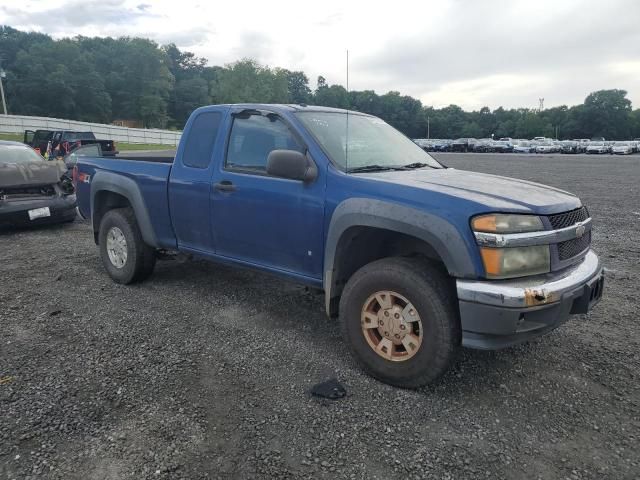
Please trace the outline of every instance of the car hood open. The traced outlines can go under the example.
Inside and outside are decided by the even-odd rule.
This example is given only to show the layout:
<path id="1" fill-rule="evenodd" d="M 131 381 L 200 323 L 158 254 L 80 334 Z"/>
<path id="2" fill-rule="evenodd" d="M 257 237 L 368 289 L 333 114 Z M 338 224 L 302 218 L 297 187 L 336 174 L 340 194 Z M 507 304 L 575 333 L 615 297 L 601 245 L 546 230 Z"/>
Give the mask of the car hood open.
<path id="1" fill-rule="evenodd" d="M 46 161 L 42 161 L 23 163 L 0 163 L 0 188 L 39 185 L 50 185 L 58 183 L 61 177 L 65 172 L 66 168 L 62 162 L 54 161 Z"/>
<path id="2" fill-rule="evenodd" d="M 364 174 L 369 178 L 408 186 L 441 193 L 481 204 L 494 211 L 508 211 L 544 214 L 557 213 L 581 207 L 580 199 L 571 193 L 559 189 L 528 181 L 488 174 L 478 173 L 448 168 L 446 169 L 424 169 L 409 171 L 398 171 Z"/>

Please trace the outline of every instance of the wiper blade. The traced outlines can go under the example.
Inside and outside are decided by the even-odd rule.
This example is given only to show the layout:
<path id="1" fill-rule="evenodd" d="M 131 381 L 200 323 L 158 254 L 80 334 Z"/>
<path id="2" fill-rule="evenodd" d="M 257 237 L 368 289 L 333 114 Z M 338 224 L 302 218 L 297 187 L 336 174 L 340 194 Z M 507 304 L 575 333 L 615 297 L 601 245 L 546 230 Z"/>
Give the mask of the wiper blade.
<path id="1" fill-rule="evenodd" d="M 364 165 L 366 166 L 355 167 L 347 169 L 348 173 L 354 173 L 377 172 L 384 171 L 401 170 L 405 170 L 405 167 L 401 166 L 393 166 L 371 165 Z"/>
<path id="2" fill-rule="evenodd" d="M 427 167 L 434 168 L 436 168 L 431 165 L 426 163 L 425 163 L 418 162 L 409 164 L 402 166 L 406 169 L 414 169 Z"/>

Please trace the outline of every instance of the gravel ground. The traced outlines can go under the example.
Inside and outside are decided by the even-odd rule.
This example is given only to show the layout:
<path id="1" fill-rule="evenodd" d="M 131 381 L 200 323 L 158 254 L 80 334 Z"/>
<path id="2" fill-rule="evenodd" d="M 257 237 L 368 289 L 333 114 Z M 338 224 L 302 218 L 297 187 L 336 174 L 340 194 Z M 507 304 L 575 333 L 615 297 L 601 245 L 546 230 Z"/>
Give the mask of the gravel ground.
<path id="1" fill-rule="evenodd" d="M 609 273 L 604 299 L 592 314 L 576 317 L 543 339 L 499 352 L 462 351 L 451 371 L 438 384 L 416 391 L 399 390 L 380 383 L 359 372 L 340 339 L 336 322 L 325 317 L 321 295 L 262 274 L 179 258 L 159 263 L 152 279 L 138 286 L 115 285 L 102 269 L 89 227 L 80 223 L 0 234 L 0 263 L 4 280 L 0 286 L 0 478 L 110 479 L 289 478 L 513 478 L 628 479 L 640 477 L 640 337 L 637 326 L 640 249 L 638 242 L 640 215 L 640 158 L 442 154 L 439 159 L 451 166 L 524 178 L 568 189 L 580 195 L 595 217 L 594 248 L 601 254 Z M 334 375 L 346 386 L 349 396 L 336 402 L 318 401 L 307 394 L 311 385 Z"/>

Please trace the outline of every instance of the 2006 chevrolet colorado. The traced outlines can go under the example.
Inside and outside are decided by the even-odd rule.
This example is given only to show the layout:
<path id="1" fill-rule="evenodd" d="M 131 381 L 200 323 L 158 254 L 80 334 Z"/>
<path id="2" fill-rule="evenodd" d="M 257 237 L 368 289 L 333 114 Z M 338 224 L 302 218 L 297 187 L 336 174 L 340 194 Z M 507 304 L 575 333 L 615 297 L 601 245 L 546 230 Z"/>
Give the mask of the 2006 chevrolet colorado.
<path id="1" fill-rule="evenodd" d="M 74 170 L 80 214 L 90 219 L 104 266 L 114 281 L 125 284 L 146 279 L 153 270 L 158 249 L 178 250 L 209 259 L 264 270 L 324 290 L 327 314 L 339 316 L 344 338 L 363 368 L 379 379 L 397 386 L 414 387 L 430 382 L 445 372 L 459 345 L 492 350 L 519 343 L 551 331 L 574 313 L 585 313 L 601 298 L 604 278 L 600 261 L 591 248 L 591 216 L 576 196 L 560 190 L 525 181 L 446 168 L 385 122 L 370 115 L 322 107 L 254 104 L 208 106 L 196 110 L 188 121 L 174 160 L 166 162 L 82 157 Z"/>

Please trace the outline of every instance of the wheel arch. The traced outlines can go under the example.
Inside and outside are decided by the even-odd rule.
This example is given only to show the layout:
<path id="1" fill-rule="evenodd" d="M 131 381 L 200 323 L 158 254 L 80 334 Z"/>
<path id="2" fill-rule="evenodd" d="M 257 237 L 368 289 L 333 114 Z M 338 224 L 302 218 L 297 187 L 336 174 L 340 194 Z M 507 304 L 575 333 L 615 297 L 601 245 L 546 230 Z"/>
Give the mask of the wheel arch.
<path id="1" fill-rule="evenodd" d="M 325 253 L 323 280 L 325 295 L 325 307 L 328 315 L 333 316 L 337 314 L 339 299 L 345 284 L 353 273 L 362 266 L 375 260 L 390 256 L 420 256 L 441 264 L 448 274 L 453 277 L 468 277 L 476 274 L 473 262 L 464 241 L 455 226 L 440 217 L 410 207 L 372 199 L 354 198 L 343 201 L 334 212 L 328 230 Z"/>
<path id="2" fill-rule="evenodd" d="M 91 216 L 95 242 L 98 243 L 98 233 L 101 220 L 108 211 L 116 208 L 131 207 L 142 236 L 145 243 L 153 247 L 159 247 L 143 196 L 138 185 L 130 178 L 110 172 L 99 172 L 94 175 L 91 185 Z"/>

